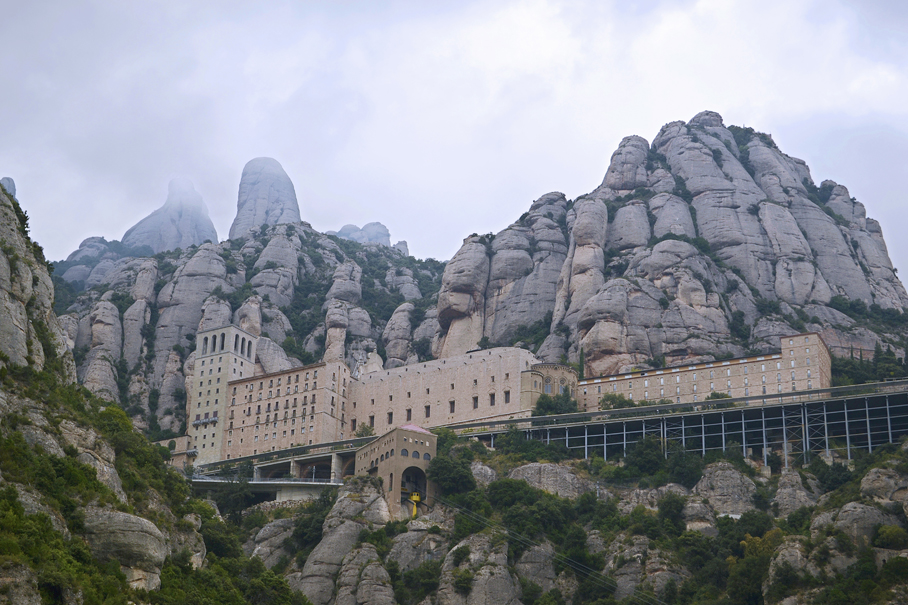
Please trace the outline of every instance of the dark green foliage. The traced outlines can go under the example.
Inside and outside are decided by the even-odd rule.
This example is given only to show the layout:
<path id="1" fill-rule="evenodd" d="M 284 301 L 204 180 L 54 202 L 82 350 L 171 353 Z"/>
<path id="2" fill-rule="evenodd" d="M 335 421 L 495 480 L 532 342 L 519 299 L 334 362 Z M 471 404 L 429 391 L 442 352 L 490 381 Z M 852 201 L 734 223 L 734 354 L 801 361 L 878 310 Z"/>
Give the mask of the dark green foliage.
<path id="1" fill-rule="evenodd" d="M 600 400 L 600 405 L 601 409 L 616 409 L 631 408 L 637 405 L 634 401 L 619 393 L 606 393 Z"/>
<path id="2" fill-rule="evenodd" d="M 526 344 L 528 349 L 535 352 L 550 333 L 552 320 L 552 312 L 548 311 L 544 318 L 535 322 L 531 326 L 522 325 L 518 326 L 515 331 L 508 344 L 510 346 L 520 342 Z"/>
<path id="3" fill-rule="evenodd" d="M 431 348 L 431 342 L 429 338 L 423 338 L 413 342 L 411 345 L 412 352 L 416 354 L 420 361 L 427 361 L 433 359 Z"/>
<path id="4" fill-rule="evenodd" d="M 733 311 L 729 326 L 732 336 L 743 341 L 747 341 L 750 337 L 750 327 L 747 325 L 743 311 Z M 734 283 L 737 284 L 736 280 Z"/>
<path id="5" fill-rule="evenodd" d="M 235 311 L 250 297 L 256 294 L 256 293 L 251 284 L 247 282 L 241 287 L 228 294 L 226 294 L 220 286 L 216 287 L 210 294 L 226 301 L 230 304 L 232 310 Z"/>
<path id="6" fill-rule="evenodd" d="M 521 460 L 528 462 L 537 462 L 541 461 L 558 462 L 571 457 L 571 452 L 561 444 L 545 444 L 539 440 L 527 439 L 525 433 L 512 427 L 507 434 L 497 437 L 495 443 L 496 451 L 506 454 L 510 454 Z"/>
<path id="7" fill-rule="evenodd" d="M 833 491 L 846 484 L 854 479 L 854 475 L 844 464 L 838 463 L 834 463 L 828 466 L 820 457 L 815 457 L 812 461 L 809 467 L 810 472 L 817 478 L 824 491 Z"/>
<path id="8" fill-rule="evenodd" d="M 468 461 L 461 459 L 456 459 L 443 455 L 438 455 L 429 462 L 427 477 L 437 485 L 444 495 L 448 495 L 467 492 L 475 489 L 476 485 Z"/>
<path id="9" fill-rule="evenodd" d="M 453 579 L 453 586 L 456 592 L 465 596 L 471 592 L 474 579 L 474 575 L 471 570 L 457 568 L 452 571 Z"/>
<path id="10" fill-rule="evenodd" d="M 685 235 L 680 235 L 672 233 L 667 233 L 660 237 L 652 237 L 649 241 L 649 246 L 651 247 L 663 241 L 669 240 L 682 241 L 691 244 L 703 254 L 710 255 L 712 251 L 709 243 L 705 238 L 699 237 L 691 238 Z"/>
<path id="11" fill-rule="evenodd" d="M 577 401 L 571 398 L 569 393 L 562 393 L 552 396 L 544 394 L 539 397 L 532 413 L 533 416 L 544 416 L 560 414 L 575 413 L 578 411 L 578 406 Z"/>
<path id="12" fill-rule="evenodd" d="M 58 316 L 66 313 L 71 305 L 74 303 L 78 295 L 84 288 L 84 282 L 69 282 L 57 275 L 52 275 L 52 280 L 54 288 L 54 311 Z"/>
<path id="13" fill-rule="evenodd" d="M 301 568 L 311 552 L 321 539 L 323 524 L 335 501 L 337 496 L 336 490 L 325 490 L 320 495 L 318 499 L 306 505 L 299 518 L 297 519 L 289 545 L 296 554 L 297 565 Z"/>
<path id="14" fill-rule="evenodd" d="M 454 565 L 458 567 L 466 560 L 470 557 L 470 549 L 468 545 L 463 545 L 454 550 L 452 554 L 452 560 Z"/>
<path id="15" fill-rule="evenodd" d="M 686 186 L 686 183 L 682 177 L 675 175 L 674 178 L 675 182 L 675 186 L 672 192 L 672 194 L 680 198 L 689 203 L 693 203 L 693 196 Z"/>
<path id="16" fill-rule="evenodd" d="M 415 605 L 422 602 L 426 597 L 437 590 L 440 583 L 442 560 L 426 561 L 418 567 L 401 575 L 398 563 L 390 560 L 386 565 L 393 587 L 396 601 L 402 605 Z"/>

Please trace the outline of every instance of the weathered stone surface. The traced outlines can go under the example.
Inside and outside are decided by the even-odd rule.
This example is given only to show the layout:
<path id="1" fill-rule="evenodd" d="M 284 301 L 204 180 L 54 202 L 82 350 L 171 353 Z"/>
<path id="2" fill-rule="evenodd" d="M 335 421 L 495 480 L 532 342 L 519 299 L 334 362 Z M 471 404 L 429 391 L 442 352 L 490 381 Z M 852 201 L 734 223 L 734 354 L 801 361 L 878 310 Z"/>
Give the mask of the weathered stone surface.
<path id="1" fill-rule="evenodd" d="M 412 330 L 410 318 L 415 308 L 412 303 L 404 303 L 395 310 L 382 333 L 382 338 L 387 356 L 386 369 L 405 365 L 409 356 L 409 347 L 411 340 Z"/>
<path id="2" fill-rule="evenodd" d="M 428 561 L 443 559 L 448 552 L 446 540 L 442 535 L 429 532 L 428 528 L 432 526 L 425 523 L 410 522 L 407 532 L 395 536 L 391 550 L 388 555 L 388 559 L 398 562 L 402 573 L 411 570 Z"/>
<path id="3" fill-rule="evenodd" d="M 492 541 L 492 536 L 481 534 L 474 534 L 456 545 L 451 552 L 462 545 L 470 547 L 470 554 L 460 567 L 474 569 L 474 577 L 471 590 L 468 595 L 461 594 L 454 587 L 454 566 L 452 553 L 448 554 L 442 568 L 442 576 L 436 599 L 436 605 L 518 605 L 520 592 L 519 580 L 509 571 L 507 556 L 507 540 Z"/>
<path id="4" fill-rule="evenodd" d="M 244 544 L 244 550 L 248 556 L 260 558 L 267 568 L 273 567 L 282 557 L 292 555 L 284 548 L 284 541 L 292 536 L 296 521 L 295 517 L 272 521 L 259 530 L 251 540 Z"/>
<path id="5" fill-rule="evenodd" d="M 816 501 L 812 494 L 803 486 L 800 475 L 795 471 L 788 469 L 783 469 L 779 482 L 776 494 L 773 498 L 773 503 L 778 509 L 778 517 L 786 517 L 791 513 L 803 507 L 810 507 L 815 505 Z"/>
<path id="6" fill-rule="evenodd" d="M 369 523 L 382 525 L 390 521 L 390 513 L 380 488 L 370 478 L 358 477 L 350 480 L 340 489 L 337 500 L 325 520 L 322 539 L 309 556 L 302 571 L 288 575 L 287 580 L 292 589 L 302 591 L 314 605 L 327 605 L 336 593 L 335 578 L 343 563 L 344 559 L 358 541 L 360 531 Z"/>
<path id="7" fill-rule="evenodd" d="M 725 462 L 719 462 L 708 465 L 704 470 L 703 476 L 693 489 L 693 493 L 708 500 L 710 505 L 718 515 L 737 516 L 754 508 L 752 500 L 756 487 L 753 481 L 734 468 L 732 464 Z"/>
<path id="8" fill-rule="evenodd" d="M 347 261 L 337 267 L 334 273 L 332 285 L 326 297 L 329 300 L 340 300 L 355 304 L 360 302 L 362 295 L 362 288 L 361 284 L 362 270 L 354 261 Z"/>
<path id="9" fill-rule="evenodd" d="M 682 513 L 686 530 L 691 531 L 697 531 L 707 536 L 712 537 L 718 536 L 718 532 L 716 525 L 715 517 L 712 510 L 709 505 L 692 498 L 686 502 Z"/>
<path id="10" fill-rule="evenodd" d="M 576 498 L 585 493 L 596 488 L 588 481 L 579 477 L 568 467 L 556 464 L 544 463 L 532 463 L 515 468 L 507 476 L 512 479 L 524 480 L 534 487 L 565 498 Z"/>
<path id="11" fill-rule="evenodd" d="M 206 240 L 217 243 L 218 237 L 215 228 L 208 215 L 207 207 L 201 197 L 195 190 L 191 181 L 179 178 L 170 181 L 168 188 L 168 195 L 164 205 L 129 229 L 121 239 L 123 244 L 130 247 L 149 246 L 154 253 L 203 244 Z"/>
<path id="12" fill-rule="evenodd" d="M 301 221 L 299 207 L 292 182 L 278 162 L 272 158 L 260 157 L 249 161 L 244 168 L 240 181 L 237 206 L 237 213 L 229 232 L 229 238 L 234 239 L 244 236 L 248 231 L 266 225 L 273 225 L 281 223 L 296 223 Z"/>
<path id="13" fill-rule="evenodd" d="M 849 502 L 839 511 L 835 519 L 835 527 L 843 531 L 859 544 L 869 545 L 875 533 L 876 525 L 901 525 L 897 517 L 891 514 L 886 513 L 874 507 L 855 502 Z"/>
<path id="14" fill-rule="evenodd" d="M 256 356 L 258 361 L 266 373 L 278 372 L 290 369 L 297 366 L 287 355 L 285 351 L 271 339 L 263 337 L 259 339 L 256 348 Z"/>
<path id="15" fill-rule="evenodd" d="M 498 475 L 496 471 L 488 466 L 477 460 L 474 460 L 470 466 L 472 474 L 478 485 L 487 486 L 492 482 L 498 479 Z"/>
<path id="16" fill-rule="evenodd" d="M 117 560 L 132 587 L 155 591 L 160 585 L 160 571 L 165 558 L 169 552 L 163 535 L 154 524 L 147 520 L 127 513 L 87 506 L 84 511 L 85 535 L 93 555 L 102 560 L 112 559 Z"/>
<path id="17" fill-rule="evenodd" d="M 344 558 L 337 580 L 337 594 L 334 605 L 395 605 L 394 593 L 388 573 L 382 565 L 374 546 L 365 542 L 361 547 L 351 552 Z"/>
<path id="18" fill-rule="evenodd" d="M 686 569 L 672 562 L 672 558 L 659 550 L 649 548 L 649 539 L 644 536 L 632 536 L 630 545 L 626 544 L 626 540 L 615 540 L 606 551 L 606 563 L 604 571 L 615 579 L 616 585 L 614 596 L 615 600 L 621 600 L 633 594 L 638 586 L 646 582 L 657 594 L 661 594 L 667 584 L 672 580 L 679 586 L 690 574 Z"/>
<path id="19" fill-rule="evenodd" d="M 647 489 L 636 489 L 628 490 L 620 496 L 618 507 L 622 514 L 628 514 L 634 510 L 637 506 L 643 506 L 648 509 L 653 510 L 657 510 L 659 501 L 668 494 L 676 494 L 685 498 L 690 495 L 690 491 L 683 486 L 673 483 L 668 484 L 657 488 Z"/>
<path id="20" fill-rule="evenodd" d="M 646 161 L 649 150 L 649 144 L 645 139 L 639 136 L 631 136 L 623 138 L 618 148 L 612 155 L 611 160 L 602 185 L 615 190 L 631 190 L 647 185 Z"/>

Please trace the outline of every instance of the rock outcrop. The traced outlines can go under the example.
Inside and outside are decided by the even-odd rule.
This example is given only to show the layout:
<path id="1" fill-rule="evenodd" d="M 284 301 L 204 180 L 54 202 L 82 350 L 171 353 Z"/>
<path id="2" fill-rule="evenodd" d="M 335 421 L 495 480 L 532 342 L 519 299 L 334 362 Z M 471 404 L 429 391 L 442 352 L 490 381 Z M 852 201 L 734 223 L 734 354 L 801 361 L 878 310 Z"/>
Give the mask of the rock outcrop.
<path id="1" fill-rule="evenodd" d="M 16 200 L 0 190 L 0 355 L 0 368 L 9 363 L 22 366 L 28 365 L 40 371 L 49 358 L 63 357 L 65 375 L 63 380 L 75 380 L 75 370 L 71 354 L 67 353 L 66 338 L 53 310 L 54 290 L 41 248 L 29 239 L 27 217 Z"/>
<path id="2" fill-rule="evenodd" d="M 558 464 L 544 463 L 531 463 L 515 468 L 509 473 L 508 478 L 526 481 L 535 488 L 566 498 L 575 498 L 595 488 L 590 482 L 576 475 L 570 468 Z"/>
<path id="3" fill-rule="evenodd" d="M 260 157 L 249 161 L 244 167 L 239 186 L 237 213 L 229 232 L 229 239 L 235 239 L 245 236 L 250 229 L 257 229 L 264 225 L 273 225 L 283 223 L 297 223 L 301 220 L 299 207 L 292 182 L 278 162 L 272 158 Z"/>
<path id="4" fill-rule="evenodd" d="M 290 574 L 287 578 L 291 587 L 304 593 L 314 605 L 329 605 L 337 590 L 335 579 L 345 564 L 345 559 L 359 539 L 359 534 L 368 524 L 382 526 L 392 518 L 380 488 L 374 480 L 367 478 L 357 478 L 348 481 L 338 494 L 338 499 L 324 522 L 322 539 L 309 556 L 302 570 Z"/>
<path id="5" fill-rule="evenodd" d="M 147 246 L 157 253 L 178 248 L 187 248 L 193 245 L 200 245 L 206 241 L 217 242 L 218 238 L 214 225 L 208 215 L 208 210 L 200 194 L 196 192 L 192 183 L 186 179 L 174 179 L 169 182 L 167 199 L 162 207 L 156 210 L 128 230 L 121 240 L 124 245 L 135 248 L 143 246 Z"/>
<path id="6" fill-rule="evenodd" d="M 693 489 L 693 493 L 707 500 L 716 513 L 720 515 L 738 516 L 750 510 L 754 510 L 753 498 L 756 488 L 754 482 L 739 471 L 729 462 L 719 462 L 708 465 L 704 470 L 703 476 Z"/>
<path id="7" fill-rule="evenodd" d="M 726 127 L 718 113 L 706 111 L 689 121 L 665 124 L 651 144 L 638 135 L 625 138 L 614 153 L 601 187 L 570 202 L 560 192 L 543 195 L 519 220 L 497 234 L 469 237 L 446 268 L 438 301 L 439 338 L 435 353 L 442 356 L 464 353 L 483 338 L 502 344 L 512 343 L 517 329 L 541 321 L 550 334 L 537 352 L 545 361 L 558 361 L 565 354 L 576 363 L 582 346 L 590 374 L 619 373 L 661 355 L 671 364 L 744 353 L 745 349 L 771 350 L 779 336 L 806 329 L 821 332 L 835 353 L 844 354 L 852 347 L 874 348 L 875 338 L 847 328 L 831 317 L 830 301 L 838 295 L 901 311 L 908 305 L 908 294 L 895 274 L 878 224 L 866 217 L 866 210 L 840 185 L 828 180 L 816 187 L 804 162 L 781 153 L 770 137 L 745 128 Z M 762 321 L 767 300 L 780 305 L 771 322 Z"/>
<path id="8" fill-rule="evenodd" d="M 145 519 L 126 513 L 89 507 L 85 511 L 85 534 L 93 555 L 102 560 L 111 559 L 117 561 L 131 586 L 141 589 L 154 590 L 160 586 L 160 573 L 165 557 L 169 554 L 163 534 L 153 523 Z"/>

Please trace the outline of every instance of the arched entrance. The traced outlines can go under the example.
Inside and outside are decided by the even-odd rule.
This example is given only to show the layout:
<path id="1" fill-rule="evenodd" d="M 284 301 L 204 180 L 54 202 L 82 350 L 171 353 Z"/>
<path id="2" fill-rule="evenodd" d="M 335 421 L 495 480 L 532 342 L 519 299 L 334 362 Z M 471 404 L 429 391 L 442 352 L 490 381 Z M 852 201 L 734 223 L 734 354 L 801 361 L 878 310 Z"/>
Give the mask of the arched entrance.
<path id="1" fill-rule="evenodd" d="M 412 466 L 407 468 L 401 473 L 400 486 L 400 500 L 402 508 L 412 515 L 414 502 L 416 502 L 418 508 L 426 509 L 427 489 L 427 479 L 424 471 L 418 467 Z"/>

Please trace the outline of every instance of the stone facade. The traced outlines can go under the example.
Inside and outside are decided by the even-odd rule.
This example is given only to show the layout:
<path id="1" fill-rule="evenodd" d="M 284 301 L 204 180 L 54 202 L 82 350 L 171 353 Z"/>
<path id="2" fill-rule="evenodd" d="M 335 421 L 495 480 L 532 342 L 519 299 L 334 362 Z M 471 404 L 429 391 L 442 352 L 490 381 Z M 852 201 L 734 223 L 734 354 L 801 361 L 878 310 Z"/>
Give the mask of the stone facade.
<path id="1" fill-rule="evenodd" d="M 408 422 L 418 422 L 421 426 L 433 427 L 475 421 L 528 417 L 547 385 L 574 390 L 577 383 L 576 373 L 571 368 L 557 364 L 542 364 L 528 350 L 504 347 L 472 352 L 447 358 L 364 374 L 353 386 L 352 407 L 350 411 L 351 433 L 363 424 L 369 424 L 379 433 Z"/>
<path id="2" fill-rule="evenodd" d="M 252 376 L 255 370 L 256 349 L 257 337 L 232 324 L 218 328 L 199 332 L 196 337 L 197 344 L 194 376 L 188 381 L 187 398 L 187 434 L 190 439 L 190 452 L 197 450 L 196 464 L 205 464 L 221 460 L 225 432 L 223 426 L 224 413 L 228 408 L 228 382 Z"/>
<path id="3" fill-rule="evenodd" d="M 780 338 L 781 353 L 702 363 L 681 367 L 634 372 L 626 374 L 598 377 L 580 381 L 577 397 L 579 409 L 599 410 L 601 397 L 609 393 L 620 394 L 635 401 L 656 401 L 667 399 L 674 403 L 692 403 L 705 400 L 712 392 L 726 393 L 732 397 L 768 397 L 800 391 L 827 388 L 831 386 L 831 359 L 827 348 L 819 334 L 813 332 Z"/>
<path id="4" fill-rule="evenodd" d="M 315 364 L 283 371 L 240 379 L 230 383 L 230 402 L 224 429 L 222 459 L 231 459 L 299 446 L 330 442 L 345 439 L 346 415 L 348 395 L 354 384 L 348 367 L 340 360 Z"/>
<path id="5" fill-rule="evenodd" d="M 229 382 L 229 403 L 220 416 L 220 450 L 216 460 L 199 452 L 198 464 L 231 459 L 299 446 L 326 443 L 351 438 L 359 427 L 368 425 L 380 434 L 409 423 L 432 427 L 468 422 L 530 416 L 540 394 L 576 393 L 577 376 L 572 368 L 558 364 L 541 364 L 531 352 L 517 348 L 494 348 L 444 359 L 363 374 L 355 380 L 345 362 L 333 361 L 267 374 L 242 377 Z M 188 404 L 191 412 L 207 401 L 197 391 Z M 199 426 L 217 425 L 216 415 L 197 418 Z M 196 362 L 200 372 L 213 369 Z M 197 379 L 203 382 L 209 379 L 207 374 Z M 211 446 L 206 442 L 206 455 Z"/>
<path id="6" fill-rule="evenodd" d="M 419 503 L 437 495 L 435 486 L 427 479 L 426 474 L 430 461 L 436 456 L 437 437 L 426 429 L 412 424 L 407 424 L 392 430 L 357 450 L 355 460 L 355 474 L 380 477 L 390 512 L 395 517 L 415 516 L 413 508 L 414 503 L 419 510 Z"/>

